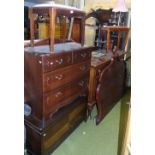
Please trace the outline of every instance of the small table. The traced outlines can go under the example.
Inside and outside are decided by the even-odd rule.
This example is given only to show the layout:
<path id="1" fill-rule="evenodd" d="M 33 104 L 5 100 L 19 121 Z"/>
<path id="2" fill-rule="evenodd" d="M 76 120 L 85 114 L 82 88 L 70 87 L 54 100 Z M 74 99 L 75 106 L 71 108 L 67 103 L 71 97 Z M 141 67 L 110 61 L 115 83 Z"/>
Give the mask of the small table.
<path id="1" fill-rule="evenodd" d="M 110 49 L 111 50 L 112 46 L 111 48 L 111 32 L 115 32 L 117 33 L 116 38 L 116 40 L 117 44 L 115 45 L 117 49 L 119 49 L 121 37 L 122 33 L 124 33 L 124 35 L 122 45 L 122 50 L 125 51 L 125 47 L 128 39 L 128 36 L 130 28 L 129 28 L 125 26 L 102 26 L 101 29 L 102 34 L 104 32 L 106 32 L 106 49 L 107 53 Z"/>
<path id="2" fill-rule="evenodd" d="M 103 69 L 110 64 L 112 56 L 112 52 L 109 52 L 100 57 L 92 57 L 91 62 L 90 74 L 89 83 L 89 91 L 87 107 L 88 109 L 88 116 L 91 117 L 91 112 L 93 108 L 93 107 L 96 103 L 96 90 L 100 75 Z M 123 58 L 125 53 L 121 50 L 122 51 L 118 51 L 119 57 L 122 58 Z"/>

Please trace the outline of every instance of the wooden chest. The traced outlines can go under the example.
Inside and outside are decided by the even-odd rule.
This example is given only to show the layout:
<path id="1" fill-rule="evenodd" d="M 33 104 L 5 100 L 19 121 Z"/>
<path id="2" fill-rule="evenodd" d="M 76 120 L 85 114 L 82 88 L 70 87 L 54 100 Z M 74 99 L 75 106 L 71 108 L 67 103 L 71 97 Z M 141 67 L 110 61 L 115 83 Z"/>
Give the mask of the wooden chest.
<path id="1" fill-rule="evenodd" d="M 32 108 L 32 112 L 31 116 L 40 121 L 42 125 L 42 127 L 46 127 L 52 118 L 55 112 L 57 112 L 60 108 L 65 106 L 69 104 L 73 101 L 80 96 L 87 96 L 88 90 L 88 84 L 90 68 L 91 58 L 91 54 L 92 48 L 81 48 L 81 49 L 69 51 L 61 52 L 48 53 L 43 54 L 36 52 L 32 52 L 26 51 L 24 55 L 24 67 L 25 67 L 24 71 L 25 77 L 24 81 L 25 91 L 25 100 L 28 101 L 29 106 Z"/>
<path id="2" fill-rule="evenodd" d="M 60 52 L 46 53 L 40 52 L 36 52 L 35 48 L 25 48 L 24 59 L 24 77 L 25 99 L 26 103 L 30 106 L 32 110 L 30 116 L 25 116 L 26 136 L 26 147 L 30 154 L 40 155 L 44 155 L 48 154 L 56 148 L 77 126 L 80 122 L 86 119 L 86 115 L 88 91 L 88 86 L 91 58 L 92 47 L 83 47 L 73 50 L 68 50 Z M 40 49 L 44 46 L 40 46 L 39 49 Z"/>

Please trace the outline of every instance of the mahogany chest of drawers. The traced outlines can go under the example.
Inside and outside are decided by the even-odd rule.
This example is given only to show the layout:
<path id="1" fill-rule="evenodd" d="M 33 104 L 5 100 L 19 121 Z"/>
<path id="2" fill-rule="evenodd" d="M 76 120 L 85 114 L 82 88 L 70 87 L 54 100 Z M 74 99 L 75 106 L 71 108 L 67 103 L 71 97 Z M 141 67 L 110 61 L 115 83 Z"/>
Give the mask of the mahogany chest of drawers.
<path id="1" fill-rule="evenodd" d="M 30 115 L 25 117 L 25 123 L 27 131 L 26 144 L 27 149 L 31 154 L 40 155 L 49 154 L 76 126 L 85 118 L 88 92 L 88 85 L 90 68 L 91 58 L 91 52 L 96 48 L 84 46 L 84 39 L 85 25 L 84 23 L 85 13 L 79 9 L 71 7 L 56 4 L 52 3 L 39 4 L 35 5 L 29 9 L 30 25 L 30 41 L 25 45 L 24 62 L 24 76 L 25 100 L 29 107 L 30 106 L 32 110 Z M 40 18 L 49 24 L 49 36 L 47 39 L 41 40 L 35 35 L 37 28 L 35 27 L 39 22 Z M 61 29 L 62 33 L 60 38 L 57 38 L 55 29 L 57 24 L 61 24 Z M 67 25 L 70 25 L 69 31 Z M 78 24 L 74 22 L 78 20 Z M 76 24 L 76 31 L 74 28 Z"/>
<path id="2" fill-rule="evenodd" d="M 77 97 L 82 96 L 87 96 L 89 75 L 91 59 L 91 52 L 92 48 L 80 48 L 82 49 L 72 51 L 62 52 L 56 52 L 48 54 L 42 54 L 34 52 L 25 52 L 24 57 L 24 67 L 25 67 L 24 71 L 25 77 L 24 81 L 25 81 L 24 85 L 25 89 L 25 100 L 28 101 L 29 106 L 32 108 L 32 112 L 31 117 L 32 117 L 40 121 L 42 125 L 42 127 L 46 127 L 52 118 L 54 113 L 60 109 L 60 108 L 65 106 L 69 104 L 74 101 Z"/>
<path id="3" fill-rule="evenodd" d="M 25 99 L 26 103 L 30 106 L 32 110 L 30 116 L 25 116 L 25 123 L 27 135 L 26 138 L 26 146 L 29 153 L 37 155 L 48 154 L 56 148 L 63 139 L 72 132 L 80 122 L 86 118 L 86 112 L 88 92 L 88 86 L 90 69 L 91 59 L 91 51 L 95 48 L 91 47 L 82 47 L 78 49 L 65 51 L 61 52 L 45 53 L 34 52 L 29 49 L 31 48 L 25 49 L 24 58 L 24 75 Z M 61 118 L 56 116 L 60 115 Z"/>

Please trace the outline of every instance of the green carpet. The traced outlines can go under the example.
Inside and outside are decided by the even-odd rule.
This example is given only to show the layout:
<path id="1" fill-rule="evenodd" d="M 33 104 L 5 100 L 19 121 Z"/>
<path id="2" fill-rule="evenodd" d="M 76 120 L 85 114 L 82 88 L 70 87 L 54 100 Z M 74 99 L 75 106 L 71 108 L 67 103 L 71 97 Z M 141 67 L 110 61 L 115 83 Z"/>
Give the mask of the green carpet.
<path id="1" fill-rule="evenodd" d="M 93 119 L 86 122 L 82 122 L 78 128 L 58 147 L 51 155 L 117 155 L 118 139 L 120 110 L 120 102 L 118 102 L 114 108 L 112 110 L 97 127 Z M 96 116 L 96 107 L 94 107 L 92 115 L 93 117 Z"/>

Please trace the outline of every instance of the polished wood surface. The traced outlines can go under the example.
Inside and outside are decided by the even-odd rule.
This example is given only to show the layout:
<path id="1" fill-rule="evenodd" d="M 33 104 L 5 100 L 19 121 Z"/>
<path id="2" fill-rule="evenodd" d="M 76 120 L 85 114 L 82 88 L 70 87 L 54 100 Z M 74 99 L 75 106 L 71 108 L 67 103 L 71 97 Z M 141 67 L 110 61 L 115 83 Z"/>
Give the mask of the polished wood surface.
<path id="1" fill-rule="evenodd" d="M 32 108 L 32 117 L 35 117 L 41 121 L 43 126 L 47 126 L 47 112 L 46 107 L 48 110 L 49 106 L 45 106 L 48 99 L 48 104 L 51 104 L 52 108 L 50 112 L 50 116 L 51 116 L 62 107 L 68 104 L 79 96 L 83 91 L 84 86 L 84 90 L 88 84 L 89 75 L 90 65 L 91 61 L 90 57 L 91 53 L 91 47 L 78 50 L 65 52 L 59 52 L 61 53 L 54 52 L 50 54 L 42 54 L 30 52 L 25 52 L 24 56 L 25 60 L 24 62 L 25 70 L 24 75 L 25 73 L 25 94 L 28 96 L 25 96 L 25 100 L 29 101 L 28 103 Z M 48 92 L 48 98 L 46 99 L 47 94 Z M 73 83 L 77 84 L 76 87 Z M 68 92 L 70 94 L 65 94 Z M 63 100 L 63 102 L 59 101 Z M 48 114 L 49 116 L 49 111 Z"/>
<path id="2" fill-rule="evenodd" d="M 59 39 L 63 41 L 61 42 L 64 42 L 66 38 L 66 22 L 65 18 L 67 17 L 72 18 L 76 18 L 75 20 L 76 22 L 73 26 L 72 39 L 80 43 L 81 43 L 82 47 L 84 44 L 84 28 L 85 30 L 84 22 L 84 18 L 85 14 L 84 12 L 77 9 L 76 10 L 69 8 L 65 8 L 52 5 L 54 6 L 47 6 L 49 7 L 44 6 L 40 7 L 33 6 L 29 11 L 30 21 L 30 30 L 31 34 L 30 36 L 31 42 L 31 46 L 34 46 L 34 36 L 35 30 L 34 25 L 35 21 L 37 24 L 37 18 L 33 18 L 35 17 L 33 16 L 38 17 L 42 15 L 47 17 L 47 21 L 49 24 L 49 32 L 50 30 L 49 36 L 50 40 L 49 38 L 50 51 L 53 52 L 54 52 L 54 45 L 56 40 L 55 36 L 56 18 L 59 17 L 62 19 L 62 30 L 63 33 L 62 38 Z"/>
<path id="3" fill-rule="evenodd" d="M 28 153 L 35 155 L 48 155 L 52 153 L 73 130 L 79 125 L 81 121 L 86 119 L 86 98 L 82 97 L 78 99 L 71 104 L 65 107 L 60 109 L 53 117 L 52 121 L 48 127 L 46 128 L 38 128 L 38 123 L 31 118 L 27 119 L 25 119 L 25 124 L 27 133 L 26 144 L 27 149 Z"/>
<path id="4" fill-rule="evenodd" d="M 76 9 L 74 10 L 66 8 L 52 7 L 35 7 L 35 6 L 30 9 L 30 14 L 31 18 L 30 22 L 31 26 L 31 43 L 33 47 L 30 47 L 29 43 L 25 44 L 24 55 L 24 82 L 25 102 L 31 109 L 31 113 L 29 116 L 25 116 L 26 136 L 26 146 L 29 153 L 35 155 L 49 155 L 79 124 L 82 120 L 86 119 L 86 108 L 88 93 L 88 85 L 90 69 L 91 59 L 91 52 L 96 48 L 84 46 L 84 12 Z M 71 38 L 79 41 L 77 42 L 68 40 L 66 41 L 66 29 L 64 26 L 63 32 L 63 36 L 59 39 L 55 38 L 55 21 L 58 16 L 64 17 L 65 16 L 71 18 L 77 18 L 78 20 L 77 24 L 79 35 L 75 37 Z M 47 22 L 49 22 L 50 32 L 49 39 L 40 40 L 34 41 L 34 22 L 38 21 L 34 19 L 34 15 L 39 17 L 40 15 L 44 15 L 48 16 Z M 65 19 L 61 22 L 66 26 Z M 73 30 L 76 31 L 74 27 L 73 26 Z"/>
<path id="5" fill-rule="evenodd" d="M 113 56 L 113 55 L 112 51 L 110 55 L 110 53 L 106 54 L 106 52 L 104 56 L 98 58 L 94 57 L 92 57 L 91 62 L 90 74 L 89 83 L 89 89 L 88 102 L 87 106 L 88 104 L 88 112 L 89 114 L 87 115 L 91 116 L 91 112 L 93 108 L 93 107 L 96 103 L 96 92 L 97 86 L 99 82 L 99 78 L 101 74 L 101 73 L 105 68 L 106 67 L 110 64 L 112 56 Z M 118 51 L 118 56 L 119 54 L 120 59 L 123 59 L 125 53 L 121 52 L 123 51 Z"/>
<path id="6" fill-rule="evenodd" d="M 52 91 L 50 92 L 45 94 L 44 97 L 43 101 L 44 101 L 45 116 L 46 120 L 48 119 L 52 119 L 53 116 L 55 112 L 59 110 L 60 108 L 65 106 L 69 104 L 75 100 L 78 96 L 87 96 L 88 77 L 84 77 L 79 80 L 69 84 L 61 88 L 56 89 L 58 90 Z"/>
<path id="7" fill-rule="evenodd" d="M 47 55 L 43 55 L 42 57 L 43 63 L 42 61 L 43 65 L 43 72 L 47 72 L 52 71 L 65 67 L 72 65 L 72 51 L 67 51 L 69 52 L 62 52 L 58 53 L 54 52 L 53 54 Z"/>
<path id="8" fill-rule="evenodd" d="M 50 27 L 50 48 L 51 52 L 54 52 L 54 43 L 55 31 L 55 27 L 56 13 L 56 9 L 55 8 L 51 8 L 49 9 L 49 13 Z"/>
<path id="9" fill-rule="evenodd" d="M 64 85 L 65 84 L 70 83 L 68 82 L 73 81 L 80 77 L 85 76 L 89 74 L 90 66 L 90 61 L 88 61 L 81 64 L 78 64 L 66 67 L 52 72 L 45 73 L 43 76 L 43 90 L 44 92 L 48 92 L 49 91 L 57 88 Z M 70 76 L 67 76 L 71 73 L 73 73 L 73 72 L 75 73 Z M 63 80 L 63 84 L 62 82 Z"/>
<path id="10" fill-rule="evenodd" d="M 96 92 L 96 100 L 98 112 L 96 119 L 96 124 L 99 124 L 105 116 L 113 107 L 121 98 L 123 96 L 125 89 L 125 65 L 124 61 L 117 58 L 113 58 L 110 62 L 110 64 L 104 68 L 104 69 L 101 73 L 97 87 Z"/>

